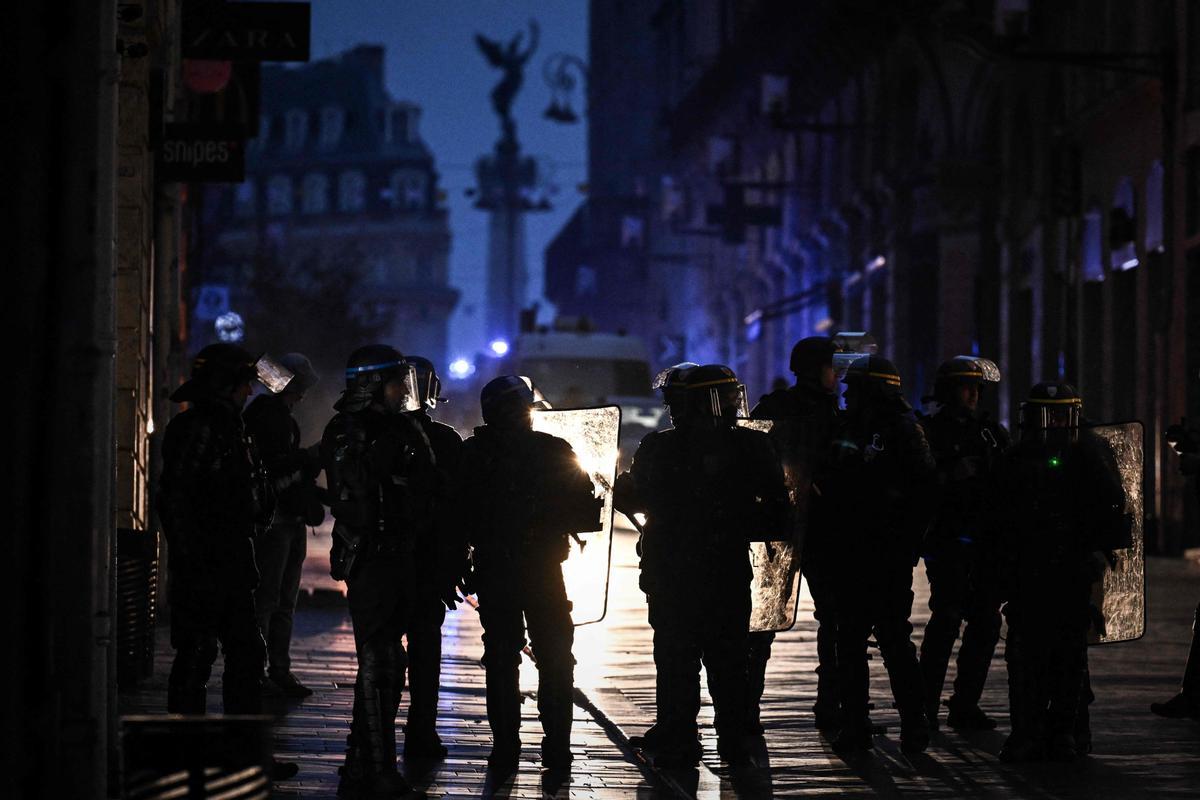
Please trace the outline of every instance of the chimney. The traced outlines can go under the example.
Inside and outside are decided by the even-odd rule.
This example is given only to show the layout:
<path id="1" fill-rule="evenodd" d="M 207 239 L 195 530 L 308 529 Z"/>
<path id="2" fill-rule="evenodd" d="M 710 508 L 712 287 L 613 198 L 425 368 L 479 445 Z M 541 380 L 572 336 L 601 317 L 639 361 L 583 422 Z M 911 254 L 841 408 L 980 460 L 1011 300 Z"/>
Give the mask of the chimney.
<path id="1" fill-rule="evenodd" d="M 356 62 L 366 67 L 382 85 L 384 78 L 384 57 L 385 49 L 383 45 L 373 44 L 363 44 L 355 47 L 343 55 L 343 60 Z"/>

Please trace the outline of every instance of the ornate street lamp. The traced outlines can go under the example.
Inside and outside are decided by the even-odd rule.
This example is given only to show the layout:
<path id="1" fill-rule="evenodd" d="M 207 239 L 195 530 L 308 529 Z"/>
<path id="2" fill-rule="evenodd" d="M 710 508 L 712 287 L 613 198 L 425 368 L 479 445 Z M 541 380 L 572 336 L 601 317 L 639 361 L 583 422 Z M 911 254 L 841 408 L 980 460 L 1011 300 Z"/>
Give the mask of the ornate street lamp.
<path id="1" fill-rule="evenodd" d="M 571 96 L 578 80 L 577 75 L 582 77 L 587 91 L 588 70 L 585 61 L 575 56 L 563 53 L 557 53 L 548 57 L 543 64 L 543 76 L 552 93 L 552 100 L 542 116 L 552 121 L 562 124 L 573 124 L 579 121 L 580 117 L 571 106 Z"/>

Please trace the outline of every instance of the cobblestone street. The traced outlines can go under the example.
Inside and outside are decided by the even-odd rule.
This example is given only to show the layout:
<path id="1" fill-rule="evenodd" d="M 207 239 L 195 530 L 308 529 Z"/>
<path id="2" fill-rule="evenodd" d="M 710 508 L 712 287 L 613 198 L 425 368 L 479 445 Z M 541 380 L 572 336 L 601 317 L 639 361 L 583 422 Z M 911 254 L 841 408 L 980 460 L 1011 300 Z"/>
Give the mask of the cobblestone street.
<path id="1" fill-rule="evenodd" d="M 896 738 L 897 719 L 879 658 L 872 664 L 873 719 L 889 727 L 873 755 L 843 762 L 812 726 L 810 709 L 815 689 L 815 628 L 806 596 L 796 628 L 778 638 L 769 670 L 763 717 L 769 733 L 755 768 L 730 772 L 717 760 L 709 705 L 703 711 L 705 758 L 701 769 L 655 772 L 628 747 L 627 736 L 640 733 L 653 718 L 653 668 L 644 601 L 637 589 L 633 536 L 624 532 L 616 537 L 609 611 L 604 622 L 577 630 L 577 698 L 574 749 L 577 761 L 568 783 L 549 785 L 537 766 L 538 725 L 533 700 L 524 703 L 523 738 L 526 750 L 520 773 L 502 786 L 488 785 L 484 762 L 489 746 L 477 615 L 466 605 L 446 620 L 439 729 L 451 752 L 443 763 L 425 773 L 409 769 L 410 780 L 434 797 L 642 797 L 899 796 L 956 797 L 975 795 L 1002 797 L 1193 797 L 1200 778 L 1200 724 L 1161 720 L 1148 713 L 1148 703 L 1172 695 L 1184 662 L 1195 599 L 1200 590 L 1200 567 L 1182 560 L 1151 560 L 1148 634 L 1142 641 L 1090 650 L 1092 676 L 1097 699 L 1092 708 L 1096 753 L 1071 765 L 1045 764 L 1018 768 L 1000 764 L 996 756 L 1009 724 L 1002 653 L 995 660 L 983 705 L 1000 723 L 999 731 L 967 737 L 943 730 L 926 755 L 911 760 L 901 755 Z M 299 611 L 293 652 L 295 673 L 317 693 L 304 702 L 278 708 L 277 745 L 280 756 L 300 763 L 298 778 L 277 787 L 279 797 L 333 797 L 351 708 L 354 657 L 349 621 L 337 597 L 325 589 Z M 170 651 L 162 628 L 155 675 L 142 689 L 122 697 L 122 712 L 163 712 Z M 923 569 L 917 570 L 915 621 L 918 640 L 927 614 Z M 310 576 L 317 576 L 325 557 L 319 537 L 310 546 Z M 536 687 L 536 672 L 527 661 L 521 676 L 529 696 Z M 210 711 L 218 711 L 218 679 L 210 686 Z"/>

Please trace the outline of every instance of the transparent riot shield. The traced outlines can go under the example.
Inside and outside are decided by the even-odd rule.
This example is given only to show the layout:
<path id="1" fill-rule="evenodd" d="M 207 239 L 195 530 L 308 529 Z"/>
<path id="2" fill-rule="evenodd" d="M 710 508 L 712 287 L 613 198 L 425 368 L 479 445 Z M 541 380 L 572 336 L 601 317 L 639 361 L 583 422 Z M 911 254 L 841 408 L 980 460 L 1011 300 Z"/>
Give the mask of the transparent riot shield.
<path id="1" fill-rule="evenodd" d="M 1140 639 L 1145 633 L 1145 576 L 1143 484 L 1144 430 L 1142 422 L 1108 424 L 1087 428 L 1106 441 L 1119 468 L 1126 497 L 1126 513 L 1132 516 L 1132 547 L 1115 552 L 1115 564 L 1092 587 L 1092 604 L 1104 621 L 1101 628 L 1098 618 L 1089 631 L 1089 643 L 1103 644 Z"/>
<path id="2" fill-rule="evenodd" d="M 784 473 L 791 502 L 791 517 L 794 534 L 791 541 L 755 542 L 750 543 L 753 571 L 750 631 L 786 631 L 795 624 L 800 592 L 801 562 L 800 558 L 807 512 L 807 505 L 812 479 L 811 472 L 802 455 L 805 451 L 804 427 L 802 421 L 793 419 L 765 420 L 738 419 L 738 425 L 767 433 L 774 441 L 783 461 Z"/>
<path id="3" fill-rule="evenodd" d="M 563 569 L 568 597 L 573 604 L 572 617 L 577 626 L 600 621 L 606 612 L 612 542 L 613 500 L 612 494 L 616 473 L 621 413 L 618 405 L 593 408 L 538 410 L 532 413 L 533 429 L 565 439 L 570 443 L 581 466 L 593 482 L 597 496 L 604 498 L 601 530 L 577 534 L 570 542 L 570 552 Z"/>

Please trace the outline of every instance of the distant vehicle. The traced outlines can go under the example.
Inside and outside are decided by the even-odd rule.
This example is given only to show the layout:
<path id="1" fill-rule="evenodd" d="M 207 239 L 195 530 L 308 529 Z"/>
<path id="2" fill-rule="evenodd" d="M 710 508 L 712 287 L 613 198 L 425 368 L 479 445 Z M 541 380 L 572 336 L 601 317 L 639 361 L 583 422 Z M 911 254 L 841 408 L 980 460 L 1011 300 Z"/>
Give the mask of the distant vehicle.
<path id="1" fill-rule="evenodd" d="M 646 433 L 668 426 L 669 422 L 660 400 L 651 388 L 652 376 L 644 342 L 636 336 L 591 331 L 574 320 L 560 320 L 551 328 L 544 328 L 519 334 L 497 366 L 496 374 L 519 374 L 531 378 L 550 404 L 557 408 L 582 407 L 615 404 L 621 407 L 620 465 L 623 470 Z"/>

